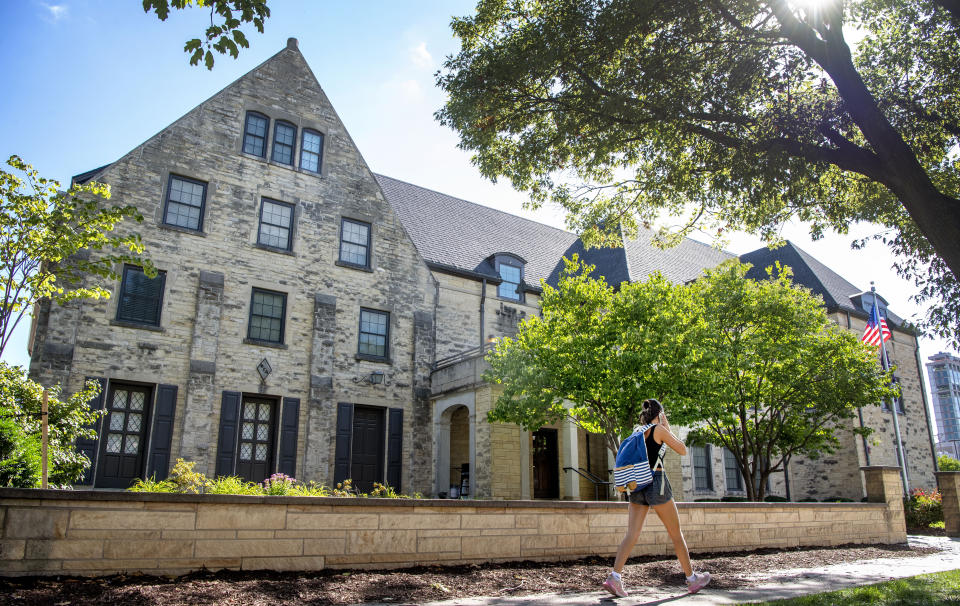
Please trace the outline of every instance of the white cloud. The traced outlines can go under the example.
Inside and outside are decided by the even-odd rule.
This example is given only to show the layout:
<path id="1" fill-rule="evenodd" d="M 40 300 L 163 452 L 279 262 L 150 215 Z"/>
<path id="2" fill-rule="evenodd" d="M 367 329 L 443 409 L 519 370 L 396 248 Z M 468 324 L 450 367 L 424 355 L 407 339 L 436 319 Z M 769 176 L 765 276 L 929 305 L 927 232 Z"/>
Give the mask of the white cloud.
<path id="1" fill-rule="evenodd" d="M 41 3 L 41 5 L 46 11 L 45 15 L 52 21 L 55 22 L 59 21 L 67 17 L 68 13 L 68 6 L 65 4 L 49 4 Z"/>
<path id="2" fill-rule="evenodd" d="M 424 100 L 424 94 L 421 85 L 415 79 L 395 79 L 389 81 L 384 84 L 388 98 L 392 98 L 395 100 L 409 102 L 418 102 Z"/>
<path id="3" fill-rule="evenodd" d="M 429 69 L 433 67 L 433 58 L 429 51 L 427 50 L 425 42 L 420 42 L 417 46 L 413 47 L 410 52 L 410 59 L 416 67 L 424 69 Z"/>

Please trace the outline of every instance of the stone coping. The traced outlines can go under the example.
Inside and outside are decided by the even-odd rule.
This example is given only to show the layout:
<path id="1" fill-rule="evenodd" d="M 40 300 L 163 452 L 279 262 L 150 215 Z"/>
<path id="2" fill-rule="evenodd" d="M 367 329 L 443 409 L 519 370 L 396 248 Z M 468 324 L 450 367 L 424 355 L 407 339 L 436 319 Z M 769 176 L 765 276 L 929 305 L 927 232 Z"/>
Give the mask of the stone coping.
<path id="1" fill-rule="evenodd" d="M 901 467 L 895 466 L 861 466 L 859 469 L 862 471 L 881 471 L 885 470 L 892 471 L 896 471 L 899 475 Z"/>
<path id="2" fill-rule="evenodd" d="M 594 509 L 625 508 L 627 502 L 613 501 L 512 500 L 483 500 L 388 498 L 236 495 L 218 494 L 186 494 L 91 490 L 76 490 L 0 488 L 0 505 L 4 499 L 31 499 L 53 501 L 150 502 L 184 503 L 300 505 L 311 504 L 323 506 L 370 507 L 459 507 L 499 509 L 508 508 Z M 858 502 L 837 502 L 833 503 L 809 502 L 677 502 L 678 509 L 698 508 L 705 509 L 723 508 L 770 509 L 785 507 L 813 508 L 828 507 L 857 507 L 886 508 L 886 503 Z"/>
<path id="3" fill-rule="evenodd" d="M 936 471 L 935 474 L 949 476 L 960 475 L 960 471 Z"/>

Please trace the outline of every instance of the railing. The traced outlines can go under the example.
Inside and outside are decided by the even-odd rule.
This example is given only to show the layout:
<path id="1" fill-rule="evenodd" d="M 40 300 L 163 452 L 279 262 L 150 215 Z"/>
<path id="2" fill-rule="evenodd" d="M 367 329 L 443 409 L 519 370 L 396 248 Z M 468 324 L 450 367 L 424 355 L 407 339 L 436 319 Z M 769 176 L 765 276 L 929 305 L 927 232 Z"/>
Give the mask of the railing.
<path id="1" fill-rule="evenodd" d="M 613 483 L 606 481 L 600 478 L 589 471 L 582 468 L 564 467 L 564 471 L 571 471 L 593 483 L 595 488 L 595 500 L 599 501 L 599 490 L 600 486 L 609 486 Z"/>
<path id="2" fill-rule="evenodd" d="M 472 358 L 484 356 L 488 350 L 492 350 L 495 345 L 491 343 L 465 350 L 459 353 L 438 360 L 433 363 L 431 369 L 434 371 L 442 367 L 449 366 Z"/>

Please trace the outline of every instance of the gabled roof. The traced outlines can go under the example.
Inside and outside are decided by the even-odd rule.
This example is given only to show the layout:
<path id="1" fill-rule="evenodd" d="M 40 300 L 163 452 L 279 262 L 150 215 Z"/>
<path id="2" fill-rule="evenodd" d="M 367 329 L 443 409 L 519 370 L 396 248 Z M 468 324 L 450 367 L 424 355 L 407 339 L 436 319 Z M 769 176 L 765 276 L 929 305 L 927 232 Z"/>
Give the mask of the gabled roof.
<path id="1" fill-rule="evenodd" d="M 870 296 L 864 290 L 854 285 L 788 240 L 783 246 L 773 249 L 765 247 L 740 256 L 740 261 L 753 264 L 746 277 L 759 280 L 767 278 L 766 268 L 778 262 L 783 266 L 788 266 L 792 269 L 794 282 L 801 284 L 822 297 L 828 312 L 840 310 L 864 317 L 868 315 L 859 304 L 860 296 Z M 887 320 L 900 327 L 905 323 L 903 319 L 887 310 Z"/>
<path id="2" fill-rule="evenodd" d="M 641 230 L 636 239 L 625 241 L 625 248 L 586 248 L 576 234 L 379 174 L 377 178 L 388 201 L 395 209 L 421 255 L 430 264 L 470 274 L 498 279 L 493 267 L 487 260 L 493 254 L 506 251 L 526 259 L 525 282 L 535 285 L 542 279 L 555 286 L 563 267 L 563 258 L 577 254 L 585 261 L 596 266 L 598 274 L 604 276 L 609 284 L 616 286 L 625 281 L 640 281 L 657 270 L 676 283 L 697 278 L 704 270 L 736 256 L 686 238 L 677 247 L 661 250 L 652 245 L 653 231 Z"/>

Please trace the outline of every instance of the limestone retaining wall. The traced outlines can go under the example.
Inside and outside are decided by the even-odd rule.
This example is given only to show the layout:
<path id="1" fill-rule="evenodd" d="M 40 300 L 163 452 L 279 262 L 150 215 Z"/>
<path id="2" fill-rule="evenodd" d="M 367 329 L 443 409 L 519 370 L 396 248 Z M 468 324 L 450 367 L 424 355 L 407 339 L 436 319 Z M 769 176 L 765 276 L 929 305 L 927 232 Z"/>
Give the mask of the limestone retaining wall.
<path id="1" fill-rule="evenodd" d="M 592 555 L 612 556 L 622 538 L 628 516 L 625 502 L 483 501 L 352 499 L 300 497 L 261 497 L 0 489 L 0 575 L 99 575 L 138 571 L 154 574 L 175 574 L 205 568 L 304 570 L 331 568 L 393 568 L 423 564 L 448 564 L 488 561 L 572 559 Z M 819 545 L 903 543 L 906 539 L 902 511 L 881 502 L 824 504 L 740 503 L 678 503 L 685 538 L 694 553 Z M 657 517 L 650 515 L 634 555 L 673 554 L 672 543 Z"/>

